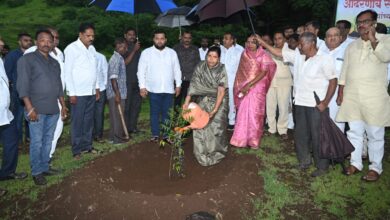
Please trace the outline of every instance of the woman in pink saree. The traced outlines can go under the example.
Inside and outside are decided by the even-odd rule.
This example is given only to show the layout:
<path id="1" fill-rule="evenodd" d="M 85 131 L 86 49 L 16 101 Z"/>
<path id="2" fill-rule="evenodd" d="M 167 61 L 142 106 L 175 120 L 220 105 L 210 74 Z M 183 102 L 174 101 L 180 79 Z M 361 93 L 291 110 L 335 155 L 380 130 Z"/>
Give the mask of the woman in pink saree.
<path id="1" fill-rule="evenodd" d="M 235 128 L 230 144 L 237 147 L 249 147 L 253 149 L 258 149 L 263 132 L 265 111 L 266 97 L 270 84 L 274 76 L 276 69 L 276 65 L 269 54 L 265 50 L 258 46 L 255 36 L 250 36 L 247 40 L 245 50 L 241 56 L 239 67 L 236 76 L 234 86 L 234 101 L 237 112 Z"/>

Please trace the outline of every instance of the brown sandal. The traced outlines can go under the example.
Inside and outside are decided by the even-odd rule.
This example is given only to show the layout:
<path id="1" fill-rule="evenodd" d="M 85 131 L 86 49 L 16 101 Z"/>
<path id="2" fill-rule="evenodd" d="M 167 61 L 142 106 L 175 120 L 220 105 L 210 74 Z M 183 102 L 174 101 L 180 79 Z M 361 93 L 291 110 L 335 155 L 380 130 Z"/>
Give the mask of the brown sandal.
<path id="1" fill-rule="evenodd" d="M 359 171 L 355 166 L 351 165 L 346 169 L 345 175 L 346 174 L 348 176 L 352 175 L 359 172 Z"/>
<path id="2" fill-rule="evenodd" d="M 380 175 L 375 171 L 373 170 L 369 170 L 367 174 L 363 176 L 362 175 L 362 180 L 369 182 L 374 182 L 378 180 Z"/>

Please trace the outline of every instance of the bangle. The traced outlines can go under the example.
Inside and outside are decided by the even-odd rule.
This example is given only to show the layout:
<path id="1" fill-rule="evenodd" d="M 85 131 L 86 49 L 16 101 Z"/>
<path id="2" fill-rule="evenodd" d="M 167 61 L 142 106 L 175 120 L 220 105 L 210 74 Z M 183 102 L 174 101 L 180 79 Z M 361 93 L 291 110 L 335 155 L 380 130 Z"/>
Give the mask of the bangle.
<path id="1" fill-rule="evenodd" d="M 34 106 L 27 114 L 27 116 L 31 116 L 29 115 L 35 110 Z"/>

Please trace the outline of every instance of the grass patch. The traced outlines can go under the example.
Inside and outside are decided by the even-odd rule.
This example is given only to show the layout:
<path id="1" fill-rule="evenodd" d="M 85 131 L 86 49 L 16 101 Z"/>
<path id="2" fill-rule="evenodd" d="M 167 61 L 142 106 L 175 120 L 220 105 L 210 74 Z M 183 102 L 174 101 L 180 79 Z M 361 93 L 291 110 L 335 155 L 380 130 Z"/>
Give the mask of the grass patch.
<path id="1" fill-rule="evenodd" d="M 235 151 L 238 154 L 253 154 L 257 156 L 261 162 L 259 174 L 264 180 L 264 194 L 252 201 L 254 213 L 243 212 L 244 219 L 309 219 L 321 217 L 319 219 L 390 219 L 390 156 L 386 152 L 383 161 L 384 170 L 378 182 L 374 183 L 367 183 L 361 180 L 361 176 L 367 172 L 368 162 L 364 162 L 365 169 L 362 173 L 349 177 L 341 174 L 341 165 L 331 166 L 327 175 L 315 178 L 310 177 L 310 173 L 316 168 L 312 167 L 306 172 L 302 172 L 294 168 L 294 165 L 298 164 L 293 145 L 281 143 L 277 137 L 273 136 L 263 138 L 260 150 L 239 149 Z M 390 130 L 386 130 L 386 141 L 388 142 L 390 135 Z M 389 144 L 387 142 L 385 148 L 388 148 Z"/>
<path id="2" fill-rule="evenodd" d="M 253 213 L 243 213 L 245 219 L 284 219 L 284 218 L 281 212 L 284 207 L 294 204 L 299 204 L 302 200 L 299 196 L 298 192 L 288 184 L 283 181 L 282 174 L 286 171 L 286 167 L 291 166 L 294 160 L 290 155 L 283 154 L 285 146 L 281 143 L 277 137 L 272 136 L 262 138 L 262 147 L 258 150 L 253 150 L 239 149 L 235 151 L 239 154 L 246 154 L 244 153 L 255 154 L 261 161 L 261 167 L 258 174 L 264 178 L 264 194 L 259 198 L 252 200 L 254 211 Z M 285 166 L 280 166 L 281 163 Z"/>

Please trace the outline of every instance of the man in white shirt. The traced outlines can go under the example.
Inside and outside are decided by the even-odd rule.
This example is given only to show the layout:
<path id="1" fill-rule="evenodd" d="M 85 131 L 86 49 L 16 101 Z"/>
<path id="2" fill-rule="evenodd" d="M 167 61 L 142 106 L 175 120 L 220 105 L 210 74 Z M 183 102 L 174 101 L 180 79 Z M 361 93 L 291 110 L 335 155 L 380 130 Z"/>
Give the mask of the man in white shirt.
<path id="1" fill-rule="evenodd" d="M 0 181 L 4 180 L 15 179 L 23 179 L 27 177 L 27 174 L 23 172 L 21 173 L 15 173 L 17 165 L 18 155 L 18 135 L 16 125 L 16 121 L 14 117 L 9 109 L 10 105 L 10 94 L 8 80 L 4 67 L 2 59 L 0 59 L 0 137 L 1 143 L 3 147 L 2 156 L 2 162 L 0 172 Z M 6 195 L 7 191 L 5 190 L 0 188 L 0 196 Z"/>
<path id="2" fill-rule="evenodd" d="M 107 85 L 108 69 L 108 63 L 106 57 L 102 54 L 98 52 L 96 52 L 97 70 L 97 78 L 99 85 L 100 97 L 98 101 L 97 99 L 95 103 L 94 114 L 94 125 L 93 134 L 94 140 L 100 143 L 104 142 L 102 138 L 103 138 L 104 116 L 104 107 L 106 100 L 106 89 Z"/>
<path id="3" fill-rule="evenodd" d="M 336 26 L 340 31 L 342 39 L 341 40 L 341 44 L 340 46 L 344 47 L 344 51 L 346 49 L 349 44 L 355 40 L 355 39 L 352 38 L 348 36 L 350 32 L 351 27 L 351 23 L 349 21 L 345 20 L 340 20 L 336 22 Z"/>
<path id="4" fill-rule="evenodd" d="M 65 88 L 64 69 L 64 55 L 60 49 L 58 48 L 59 42 L 59 35 L 58 30 L 52 27 L 48 27 L 47 29 L 51 32 L 54 38 L 54 47 L 52 51 L 49 54 L 51 57 L 58 61 L 61 71 L 61 80 L 63 88 Z M 63 129 L 63 121 L 60 116 L 57 122 L 56 127 L 53 138 L 51 151 L 50 152 L 50 158 L 52 158 L 56 148 L 58 140 L 60 137 L 62 133 Z M 24 52 L 24 55 L 34 52 L 37 50 L 37 46 L 32 46 Z M 58 100 L 58 105 L 60 109 L 61 112 L 62 107 L 59 101 Z"/>
<path id="5" fill-rule="evenodd" d="M 152 136 L 150 140 L 153 142 L 158 142 L 160 133 L 160 123 L 164 123 L 168 118 L 169 109 L 173 107 L 173 99 L 175 94 L 176 98 L 180 93 L 181 87 L 181 73 L 179 61 L 176 52 L 172 49 L 166 46 L 167 39 L 165 33 L 162 31 L 155 31 L 153 40 L 154 45 L 144 50 L 141 54 L 138 66 L 138 70 L 137 74 L 139 82 L 140 91 L 140 95 L 145 98 L 149 93 L 150 103 L 150 116 Z M 163 139 L 167 142 L 166 135 L 163 135 Z"/>
<path id="6" fill-rule="evenodd" d="M 228 130 L 234 130 L 236 111 L 234 103 L 234 99 L 233 90 L 235 78 L 238 67 L 243 50 L 239 48 L 234 45 L 234 37 L 232 33 L 225 33 L 223 39 L 223 45 L 219 48 L 221 48 L 221 63 L 225 64 L 226 71 L 228 76 L 229 100 L 229 112 L 228 117 L 229 121 Z"/>
<path id="7" fill-rule="evenodd" d="M 333 60 L 329 55 L 324 54 L 316 48 L 316 35 L 309 32 L 304 32 L 299 39 L 298 49 L 294 51 L 284 49 L 275 48 L 267 44 L 258 37 L 259 42 L 269 50 L 275 56 L 283 57 L 285 62 L 290 62 L 294 64 L 294 74 L 295 114 L 296 123 L 295 126 L 295 140 L 297 155 L 299 162 L 299 169 L 304 170 L 308 168 L 312 162 L 311 155 L 312 151 L 315 164 L 317 168 L 310 176 L 315 177 L 320 176 L 326 173 L 329 166 L 329 160 L 320 158 L 319 156 L 320 140 L 320 135 L 321 113 L 327 113 L 328 105 L 335 91 L 337 84 L 337 78 Z M 321 101 L 320 104 L 316 104 L 313 92 L 316 93 Z"/>
<path id="8" fill-rule="evenodd" d="M 99 82 L 96 67 L 96 51 L 92 44 L 95 36 L 94 31 L 94 25 L 87 23 L 82 23 L 79 28 L 79 38 L 74 42 L 68 45 L 65 50 L 65 63 L 64 67 L 65 75 L 65 81 L 66 89 L 70 98 L 71 108 L 71 114 L 72 118 L 71 123 L 71 132 L 72 152 L 75 159 L 81 159 L 81 152 L 96 153 L 92 146 L 93 122 L 94 109 L 95 101 L 100 99 Z"/>
<path id="9" fill-rule="evenodd" d="M 318 35 L 320 29 L 320 25 L 318 21 L 310 21 L 305 24 L 305 32 L 309 32 L 314 34 L 315 35 L 317 39 L 316 38 L 317 43 L 316 43 L 318 50 L 320 50 L 321 51 L 326 49 L 326 46 L 325 41 L 319 38 Z"/>
<path id="10" fill-rule="evenodd" d="M 341 42 L 342 38 L 340 31 L 337 27 L 332 27 L 327 30 L 325 40 L 327 48 L 323 51 L 325 53 L 329 55 L 333 58 L 335 66 L 336 73 L 337 79 L 339 79 L 341 72 L 342 64 L 343 66 L 345 47 L 341 46 Z M 345 123 L 341 122 L 336 122 L 336 116 L 339 109 L 339 107 L 336 102 L 337 96 L 337 95 L 334 95 L 331 100 L 329 104 L 329 114 L 331 118 L 343 133 L 345 130 Z M 336 87 L 336 91 L 335 93 L 337 94 L 338 90 Z"/>
<path id="11" fill-rule="evenodd" d="M 202 38 L 201 41 L 201 47 L 199 49 L 200 60 L 203 61 L 205 60 L 205 57 L 207 53 L 208 49 L 208 39 L 206 38 Z"/>

